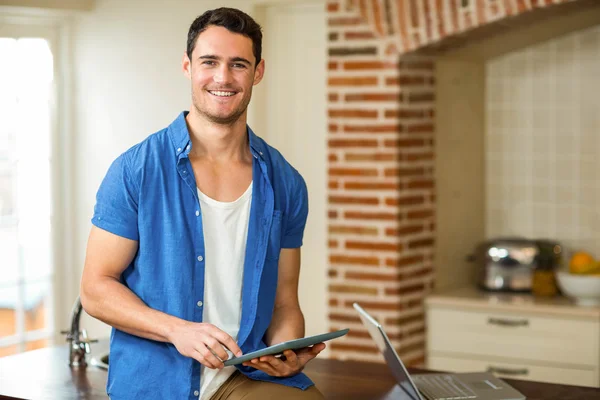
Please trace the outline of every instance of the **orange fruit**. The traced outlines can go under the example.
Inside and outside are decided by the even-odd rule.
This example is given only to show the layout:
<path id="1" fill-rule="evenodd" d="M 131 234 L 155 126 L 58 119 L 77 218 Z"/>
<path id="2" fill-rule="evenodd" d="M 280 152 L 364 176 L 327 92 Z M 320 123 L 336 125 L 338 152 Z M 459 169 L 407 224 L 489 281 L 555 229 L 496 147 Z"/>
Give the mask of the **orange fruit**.
<path id="1" fill-rule="evenodd" d="M 582 251 L 578 251 L 573 254 L 569 263 L 569 271 L 574 274 L 584 274 L 589 273 L 596 269 L 597 265 L 596 261 L 592 255 L 586 252 Z"/>

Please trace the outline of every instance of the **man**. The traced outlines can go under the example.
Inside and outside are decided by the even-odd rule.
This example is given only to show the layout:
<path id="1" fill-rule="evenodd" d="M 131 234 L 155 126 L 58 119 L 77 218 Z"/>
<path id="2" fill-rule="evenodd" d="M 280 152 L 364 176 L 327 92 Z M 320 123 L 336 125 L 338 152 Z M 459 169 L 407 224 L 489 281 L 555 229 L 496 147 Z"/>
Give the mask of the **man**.
<path id="1" fill-rule="evenodd" d="M 254 134 L 245 123 L 253 86 L 261 82 L 266 64 L 261 58 L 261 26 L 240 10 L 222 8 L 206 12 L 193 22 L 189 30 L 187 50 L 183 58 L 183 71 L 192 83 L 192 107 L 168 127 L 152 135 L 117 158 L 111 166 L 98 191 L 81 286 L 81 300 L 86 312 L 112 326 L 110 364 L 107 390 L 111 399 L 323 399 L 321 394 L 300 370 L 326 346 L 322 343 L 299 351 L 286 351 L 283 357 L 265 356 L 237 367 L 224 367 L 223 360 L 281 342 L 304 336 L 304 322 L 297 296 L 302 238 L 308 210 L 306 184 L 279 153 Z"/>

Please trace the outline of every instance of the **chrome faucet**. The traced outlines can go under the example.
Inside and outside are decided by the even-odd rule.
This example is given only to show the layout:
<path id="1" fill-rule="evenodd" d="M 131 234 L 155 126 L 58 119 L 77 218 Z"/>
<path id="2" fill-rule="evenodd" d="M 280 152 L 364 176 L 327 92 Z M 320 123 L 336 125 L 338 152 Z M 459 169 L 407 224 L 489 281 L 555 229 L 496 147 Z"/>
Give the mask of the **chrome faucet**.
<path id="1" fill-rule="evenodd" d="M 61 331 L 62 334 L 67 334 L 66 339 L 69 344 L 69 364 L 71 367 L 82 368 L 87 368 L 86 354 L 90 354 L 90 343 L 94 343 L 98 341 L 87 337 L 87 331 L 84 329 L 80 331 L 79 327 L 81 314 L 83 310 L 79 295 L 78 295 L 71 312 L 71 326 L 69 331 Z"/>

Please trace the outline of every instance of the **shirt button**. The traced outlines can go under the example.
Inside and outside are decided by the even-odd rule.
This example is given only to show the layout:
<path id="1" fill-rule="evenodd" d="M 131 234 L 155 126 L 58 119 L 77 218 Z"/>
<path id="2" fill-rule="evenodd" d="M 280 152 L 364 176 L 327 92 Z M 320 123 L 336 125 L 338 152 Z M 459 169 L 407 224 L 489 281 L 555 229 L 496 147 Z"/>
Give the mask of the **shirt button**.
<path id="1" fill-rule="evenodd" d="M 197 390 L 195 391 L 194 392 L 194 396 L 199 396 L 199 391 Z"/>
<path id="2" fill-rule="evenodd" d="M 199 216 L 200 214 L 199 210 L 198 212 L 197 210 L 195 213 L 196 216 Z"/>
<path id="3" fill-rule="evenodd" d="M 202 301 L 198 301 L 197 304 L 198 307 L 202 307 L 203 306 L 203 302 Z"/>
<path id="4" fill-rule="evenodd" d="M 200 262 L 204 261 L 203 260 L 203 258 L 201 255 L 197 257 L 197 260 Z"/>
<path id="5" fill-rule="evenodd" d="M 177 152 L 180 152 L 181 150 L 181 148 L 179 148 L 178 147 Z"/>

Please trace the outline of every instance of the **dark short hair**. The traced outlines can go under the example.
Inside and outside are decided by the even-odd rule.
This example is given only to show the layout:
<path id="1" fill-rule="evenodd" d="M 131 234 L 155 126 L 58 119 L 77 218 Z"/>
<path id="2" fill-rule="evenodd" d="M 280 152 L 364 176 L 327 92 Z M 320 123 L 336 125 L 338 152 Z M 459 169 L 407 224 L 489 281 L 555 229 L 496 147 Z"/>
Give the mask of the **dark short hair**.
<path id="1" fill-rule="evenodd" d="M 262 44 L 262 35 L 261 26 L 251 17 L 247 14 L 237 9 L 223 7 L 212 10 L 208 10 L 194 20 L 189 29 L 187 41 L 187 54 L 191 61 L 193 50 L 195 46 L 198 36 L 210 26 L 220 26 L 225 28 L 234 33 L 241 34 L 251 39 L 253 43 L 253 53 L 256 60 L 256 64 L 261 60 Z"/>

